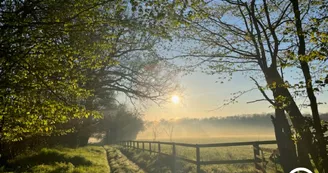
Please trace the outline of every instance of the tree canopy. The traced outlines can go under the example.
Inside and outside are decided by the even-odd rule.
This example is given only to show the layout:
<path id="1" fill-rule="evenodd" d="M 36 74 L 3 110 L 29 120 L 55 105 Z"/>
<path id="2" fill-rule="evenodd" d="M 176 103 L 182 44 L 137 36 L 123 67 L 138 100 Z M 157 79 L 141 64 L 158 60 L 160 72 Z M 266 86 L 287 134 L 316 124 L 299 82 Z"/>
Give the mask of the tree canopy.
<path id="1" fill-rule="evenodd" d="M 63 134 L 73 129 L 58 129 L 58 124 L 66 123 L 71 120 L 90 117 L 97 118 L 101 117 L 97 109 L 87 104 L 87 100 L 94 102 L 98 96 L 106 92 L 113 96 L 117 92 L 121 92 L 134 99 L 164 99 L 165 92 L 169 92 L 175 88 L 165 76 L 169 74 L 174 75 L 171 70 L 162 71 L 168 67 L 152 49 L 153 45 L 160 39 L 153 36 L 165 36 L 164 27 L 166 23 L 159 13 L 162 5 L 154 2 L 146 4 L 142 1 L 104 1 L 100 0 L 84 1 L 14 1 L 10 0 L 1 2 L 1 29 L 0 90 L 1 96 L 0 135 L 1 141 L 18 141 L 33 135 L 47 135 L 55 133 Z"/>

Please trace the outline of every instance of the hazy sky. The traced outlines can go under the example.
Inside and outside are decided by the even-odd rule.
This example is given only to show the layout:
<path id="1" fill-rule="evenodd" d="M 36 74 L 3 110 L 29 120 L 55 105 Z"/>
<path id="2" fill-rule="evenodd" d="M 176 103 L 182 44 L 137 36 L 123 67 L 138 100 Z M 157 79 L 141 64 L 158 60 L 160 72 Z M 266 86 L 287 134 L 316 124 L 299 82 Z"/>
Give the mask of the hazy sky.
<path id="1" fill-rule="evenodd" d="M 165 117 L 166 119 L 187 117 L 194 118 L 200 118 L 214 116 L 226 116 L 246 114 L 261 113 L 273 112 L 273 108 L 270 108 L 268 103 L 264 101 L 248 104 L 246 102 L 264 98 L 257 89 L 253 90 L 239 98 L 239 102 L 224 107 L 218 110 L 213 110 L 224 104 L 224 100 L 232 97 L 231 93 L 247 90 L 252 88 L 255 86 L 253 81 L 246 77 L 238 74 L 233 77 L 232 81 L 223 84 L 217 83 L 217 76 L 211 76 L 198 72 L 197 72 L 190 75 L 182 77 L 180 81 L 181 85 L 185 88 L 181 99 L 181 103 L 177 104 L 170 103 L 163 105 L 160 107 L 154 104 L 149 104 L 144 113 L 147 120 L 158 120 Z M 317 97 L 319 101 L 327 101 L 328 96 L 327 93 Z M 321 105 L 318 109 L 322 112 L 328 112 L 327 105 Z M 304 113 L 310 111 L 304 108 L 303 108 Z M 305 99 L 303 99 L 298 101 L 300 104 Z M 269 96 L 272 93 L 267 92 Z"/>

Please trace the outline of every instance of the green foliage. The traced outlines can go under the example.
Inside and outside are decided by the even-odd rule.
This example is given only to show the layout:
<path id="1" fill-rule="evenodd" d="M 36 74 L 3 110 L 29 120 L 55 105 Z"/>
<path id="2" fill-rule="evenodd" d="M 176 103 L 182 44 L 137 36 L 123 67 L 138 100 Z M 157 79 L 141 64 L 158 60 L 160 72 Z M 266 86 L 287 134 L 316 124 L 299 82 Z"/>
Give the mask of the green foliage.
<path id="1" fill-rule="evenodd" d="M 5 1 L 1 7 L 2 14 L 1 37 L 1 42 L 4 46 L 1 50 L 2 57 L 0 61 L 1 73 L 1 86 L 0 88 L 2 117 L 1 132 L 1 141 L 16 141 L 34 134 L 48 135 L 52 132 L 56 132 L 56 123 L 66 123 L 69 119 L 87 117 L 92 113 L 86 110 L 78 104 L 78 101 L 90 95 L 89 91 L 78 86 L 86 81 L 85 70 L 99 66 L 104 60 L 99 59 L 99 55 L 98 50 L 105 45 L 109 46 L 108 40 L 101 39 L 107 36 L 100 23 L 100 22 L 108 19 L 109 16 L 103 15 L 101 11 L 97 8 L 99 5 L 97 1 L 78 1 L 73 3 L 72 1 L 45 1 L 31 2 Z M 105 61 L 111 63 L 110 57 Z"/>
<path id="2" fill-rule="evenodd" d="M 86 103 L 96 101 L 105 91 L 112 99 L 114 91 L 122 92 L 134 98 L 147 98 L 156 99 L 168 84 L 161 86 L 150 83 L 151 78 L 136 80 L 141 76 L 158 75 L 150 71 L 141 71 L 150 61 L 144 57 L 154 57 L 159 56 L 150 51 L 141 55 L 142 50 L 149 50 L 157 41 L 152 36 L 166 37 L 165 29 L 171 22 L 165 22 L 161 11 L 165 12 L 164 8 L 173 4 L 167 3 L 163 4 L 158 2 L 148 3 L 141 1 L 105 1 L 99 0 L 85 1 L 81 0 L 75 1 L 53 1 L 49 0 L 32 2 L 28 1 L 15 1 L 7 0 L 1 3 L 1 31 L 0 88 L 0 137 L 2 142 L 18 141 L 35 135 L 46 136 L 54 134 L 63 134 L 73 131 L 77 124 L 66 125 L 79 119 L 99 118 L 98 108 Z M 137 57 L 131 62 L 132 57 Z M 156 92 L 156 96 L 151 95 Z"/>

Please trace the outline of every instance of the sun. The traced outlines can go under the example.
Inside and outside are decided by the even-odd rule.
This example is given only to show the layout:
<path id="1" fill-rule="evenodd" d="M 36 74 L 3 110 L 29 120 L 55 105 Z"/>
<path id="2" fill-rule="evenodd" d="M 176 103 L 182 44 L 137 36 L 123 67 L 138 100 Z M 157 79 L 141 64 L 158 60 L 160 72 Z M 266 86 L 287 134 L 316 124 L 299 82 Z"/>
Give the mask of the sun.
<path id="1" fill-rule="evenodd" d="M 180 101 L 180 100 L 179 96 L 175 95 L 173 95 L 171 99 L 171 100 L 174 104 L 178 104 Z"/>

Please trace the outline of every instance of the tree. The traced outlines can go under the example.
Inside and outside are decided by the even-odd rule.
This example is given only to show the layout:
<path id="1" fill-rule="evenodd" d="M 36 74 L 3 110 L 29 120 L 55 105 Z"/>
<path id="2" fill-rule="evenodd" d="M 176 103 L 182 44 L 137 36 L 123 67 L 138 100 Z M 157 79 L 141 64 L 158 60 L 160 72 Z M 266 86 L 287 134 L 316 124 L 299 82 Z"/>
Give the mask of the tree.
<path id="1" fill-rule="evenodd" d="M 156 141 L 157 138 L 161 133 L 162 132 L 160 126 L 160 122 L 158 121 L 152 121 L 154 122 L 149 122 L 146 124 L 146 128 L 149 129 L 149 128 L 151 129 L 151 133 L 153 138 L 153 141 Z"/>
<path id="2" fill-rule="evenodd" d="M 146 3 L 142 1 L 109 1 L 97 0 L 85 1 L 81 0 L 73 1 L 28 1 L 6 0 L 1 2 L 0 9 L 1 58 L 0 63 L 0 144 L 1 152 L 5 151 L 3 143 L 8 147 L 15 146 L 10 143 L 27 139 L 36 136 L 62 135 L 73 131 L 73 128 L 82 124 L 88 120 L 101 117 L 100 113 L 91 104 L 99 97 L 91 84 L 98 77 L 104 78 L 106 75 L 108 90 L 124 92 L 135 98 L 146 98 L 155 99 L 163 96 L 162 94 L 150 95 L 156 92 L 159 86 L 151 87 L 156 84 L 146 86 L 145 82 L 149 82 L 150 78 L 146 79 L 139 79 L 144 72 L 140 68 L 145 67 L 146 60 L 128 59 L 134 56 L 138 58 L 140 54 L 130 52 L 131 48 L 138 49 L 136 42 L 140 41 L 140 45 L 151 44 L 153 39 L 148 42 L 151 35 L 165 37 L 165 28 L 169 23 L 164 20 L 159 12 L 164 5 L 160 3 Z M 164 91 L 163 85 L 160 91 Z M 140 69 L 135 73 L 136 68 Z M 100 87 L 105 87 L 103 83 Z M 156 64 L 165 64 L 157 62 Z"/>
<path id="3" fill-rule="evenodd" d="M 168 136 L 170 141 L 172 142 L 174 129 L 175 123 L 173 119 L 172 119 L 168 121 L 167 121 L 163 119 L 160 122 L 161 125 L 163 130 L 167 135 Z"/>
<path id="4" fill-rule="evenodd" d="M 106 111 L 106 113 L 104 113 L 104 118 L 98 121 L 96 134 L 97 133 L 104 133 L 103 142 L 105 144 L 111 144 L 124 140 L 132 140 L 136 139 L 137 134 L 144 129 L 144 123 L 140 116 L 140 114 L 129 111 L 125 105 L 119 105 L 114 109 L 110 111 Z"/>
<path id="5" fill-rule="evenodd" d="M 156 53 L 153 46 L 158 42 L 158 38 L 152 36 L 145 31 L 132 30 L 132 28 L 122 27 L 113 29 L 112 32 L 116 33 L 115 46 L 111 52 L 113 59 L 116 63 L 114 65 L 110 64 L 105 64 L 99 68 L 95 68 L 87 73 L 88 79 L 83 86 L 86 90 L 92 90 L 92 96 L 91 96 L 84 100 L 82 102 L 86 109 L 92 111 L 101 111 L 111 109 L 111 105 L 118 93 L 123 94 L 129 98 L 132 104 L 136 101 L 150 100 L 159 104 L 160 103 L 168 99 L 168 94 L 178 90 L 178 85 L 175 78 L 179 71 L 175 68 L 173 64 L 161 60 L 161 56 Z M 90 117 L 83 120 L 83 124 L 78 129 L 89 129 L 89 126 L 93 126 L 94 121 L 92 117 Z M 82 145 L 87 145 L 88 139 L 92 133 L 91 130 L 88 134 L 83 130 L 81 132 L 85 138 Z"/>
<path id="6" fill-rule="evenodd" d="M 310 67 L 307 58 L 304 57 L 308 56 L 311 59 L 317 59 L 322 60 L 322 55 L 319 54 L 314 56 L 310 54 L 318 52 L 315 50 L 311 50 L 307 52 L 305 36 L 304 31 L 302 25 L 302 19 L 301 15 L 299 2 L 296 0 L 291 0 L 292 6 L 293 6 L 294 20 L 298 41 L 298 59 L 301 66 L 302 72 L 304 76 L 304 80 L 306 87 L 307 96 L 308 96 L 312 113 L 313 120 L 313 124 L 315 131 L 315 139 L 317 140 L 318 150 L 318 154 L 320 157 L 313 159 L 321 164 L 317 164 L 319 172 L 328 171 L 328 162 L 327 149 L 326 147 L 327 143 L 324 134 L 325 132 L 322 127 L 318 107 L 318 103 L 314 92 L 315 92 L 313 85 L 312 76 L 311 77 Z M 327 45 L 328 41 L 324 41 L 324 45 Z M 326 46 L 320 46 L 322 48 Z M 323 56 L 324 60 L 326 57 Z M 308 4 L 311 5 L 313 4 Z"/>
<path id="7" fill-rule="evenodd" d="M 304 63 L 301 55 L 291 61 L 290 58 L 293 51 L 301 46 L 293 42 L 297 36 L 297 26 L 291 27 L 295 17 L 292 3 L 287 1 L 268 1 L 264 0 L 260 2 L 254 0 L 247 2 L 239 0 L 235 1 L 226 0 L 221 2 L 212 2 L 208 5 L 190 7 L 190 13 L 182 15 L 182 29 L 178 31 L 178 37 L 198 44 L 194 46 L 190 53 L 181 55 L 180 57 L 196 58 L 201 61 L 198 63 L 208 65 L 208 72 L 211 74 L 219 73 L 224 79 L 226 74 L 229 76 L 236 72 L 247 72 L 250 76 L 252 71 L 258 72 L 262 72 L 267 88 L 271 90 L 274 99 L 270 98 L 256 80 L 252 78 L 259 89 L 268 102 L 274 106 L 276 110 L 276 114 L 273 120 L 279 148 L 285 160 L 282 160 L 284 171 L 287 172 L 300 165 L 313 170 L 309 155 L 310 154 L 315 163 L 317 168 L 321 171 L 324 164 L 319 162 L 318 151 L 313 149 L 317 144 L 312 142 L 313 137 L 310 129 L 307 125 L 307 121 L 302 114 L 293 97 L 293 93 L 290 90 L 297 87 L 290 86 L 291 81 L 287 82 L 283 75 L 285 71 L 296 69 L 295 67 Z M 297 136 L 298 154 L 296 159 L 295 147 L 293 146 L 292 135 L 285 112 L 287 112 Z M 302 16 L 317 15 L 306 10 L 298 10 L 302 12 Z M 325 151 L 319 150 L 321 153 L 321 159 L 325 160 Z M 304 75 L 308 77 L 311 72 L 301 67 L 305 71 Z M 307 86 L 308 96 L 311 97 L 311 87 Z M 310 3 L 301 7 L 305 9 L 313 4 Z M 315 44 L 308 42 L 310 48 L 315 47 Z M 315 113 L 313 118 L 321 119 Z M 305 77 L 305 82 L 313 81 Z M 313 105 L 317 104 L 312 96 Z M 323 135 L 318 129 L 316 133 Z M 323 142 L 319 144 L 318 146 L 322 146 Z"/>
<path id="8" fill-rule="evenodd" d="M 91 58 L 91 54 L 98 55 L 94 52 L 101 43 L 92 41 L 91 38 L 97 34 L 90 34 L 93 27 L 90 22 L 86 24 L 89 20 L 87 16 L 81 12 L 97 4 L 89 3 L 77 2 L 76 7 L 68 1 L 63 4 L 59 4 L 64 7 L 58 9 L 58 4 L 45 1 L 41 2 L 21 1 L 6 1 L 1 3 L 1 56 L 1 107 L 2 112 L 1 117 L 1 141 L 13 141 L 20 140 L 30 134 L 48 133 L 55 130 L 52 122 L 65 122 L 72 117 L 81 117 L 91 114 L 73 102 L 87 96 L 88 92 L 85 90 L 77 87 L 78 82 L 83 82 L 83 72 L 80 68 L 85 68 L 96 62 L 96 56 Z M 96 13 L 96 11 L 91 9 L 91 12 Z"/>

